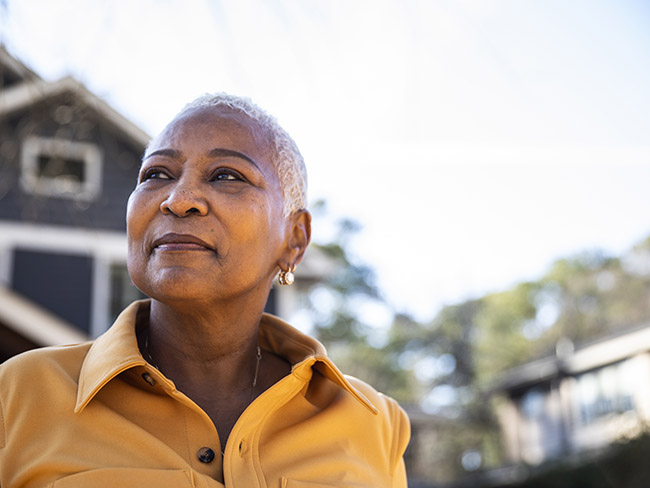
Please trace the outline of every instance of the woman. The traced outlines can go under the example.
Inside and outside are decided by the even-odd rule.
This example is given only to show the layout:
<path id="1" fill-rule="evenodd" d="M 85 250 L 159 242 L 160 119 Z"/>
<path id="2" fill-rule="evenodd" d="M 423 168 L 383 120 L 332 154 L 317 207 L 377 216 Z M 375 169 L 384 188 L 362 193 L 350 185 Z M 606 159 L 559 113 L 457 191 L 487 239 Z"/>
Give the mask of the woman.
<path id="1" fill-rule="evenodd" d="M 4 487 L 181 487 L 406 487 L 402 456 L 409 438 L 408 419 L 396 403 L 357 379 L 344 377 L 328 358 L 322 345 L 263 311 L 274 278 L 279 274 L 280 283 L 289 284 L 310 240 L 310 215 L 306 209 L 306 178 L 304 163 L 293 141 L 273 118 L 245 99 L 222 94 L 202 97 L 185 108 L 146 149 L 136 186 L 127 207 L 128 267 L 133 283 L 152 299 L 133 303 L 118 318 L 112 328 L 92 343 L 31 351 L 0 366 L 0 485 Z"/>

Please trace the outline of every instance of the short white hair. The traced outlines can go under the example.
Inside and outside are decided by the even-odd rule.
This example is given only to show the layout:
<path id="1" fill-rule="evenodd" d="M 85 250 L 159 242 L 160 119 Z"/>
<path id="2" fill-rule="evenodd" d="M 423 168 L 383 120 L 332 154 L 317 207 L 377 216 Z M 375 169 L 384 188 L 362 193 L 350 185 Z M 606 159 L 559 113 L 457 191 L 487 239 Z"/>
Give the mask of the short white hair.
<path id="1" fill-rule="evenodd" d="M 295 142 L 286 131 L 282 128 L 274 117 L 247 98 L 223 93 L 205 94 L 186 105 L 177 115 L 175 119 L 180 117 L 187 111 L 198 108 L 224 106 L 243 114 L 259 125 L 268 136 L 273 150 L 272 162 L 277 172 L 283 194 L 283 211 L 285 216 L 307 208 L 307 173 L 303 158 Z"/>

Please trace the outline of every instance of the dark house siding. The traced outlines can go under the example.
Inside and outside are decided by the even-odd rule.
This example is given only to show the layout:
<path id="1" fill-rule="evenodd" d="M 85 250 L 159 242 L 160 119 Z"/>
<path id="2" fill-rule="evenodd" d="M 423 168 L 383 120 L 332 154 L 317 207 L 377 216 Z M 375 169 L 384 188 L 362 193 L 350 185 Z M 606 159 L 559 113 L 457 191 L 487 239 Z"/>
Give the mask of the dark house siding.
<path id="1" fill-rule="evenodd" d="M 92 275 L 93 263 L 91 257 L 79 255 L 51 253 L 17 249 L 14 253 L 13 268 L 13 289 L 25 296 L 86 332 L 90 332 L 90 309 L 92 297 Z"/>
<path id="2" fill-rule="evenodd" d="M 79 103 L 72 92 L 29 106 L 29 110 L 15 114 L 0 121 L 0 220 L 15 221 L 119 231 L 125 231 L 125 215 L 126 201 L 136 182 L 142 148 L 129 145 L 112 125 L 103 120 L 91 107 Z M 66 139 L 75 142 L 91 143 L 97 146 L 102 155 L 101 191 L 94 200 L 87 201 L 58 196 L 35 195 L 24 190 L 20 184 L 21 166 L 21 146 L 28 136 Z"/>

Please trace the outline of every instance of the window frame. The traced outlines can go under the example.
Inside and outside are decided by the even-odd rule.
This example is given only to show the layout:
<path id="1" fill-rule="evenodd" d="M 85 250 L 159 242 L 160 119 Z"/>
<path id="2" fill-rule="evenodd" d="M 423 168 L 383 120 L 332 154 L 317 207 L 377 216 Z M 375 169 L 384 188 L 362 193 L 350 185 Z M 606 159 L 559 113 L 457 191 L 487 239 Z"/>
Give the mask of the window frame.
<path id="1" fill-rule="evenodd" d="M 51 138 L 36 136 L 29 136 L 23 140 L 21 155 L 21 185 L 24 191 L 32 194 L 53 197 L 59 197 L 77 200 L 92 201 L 98 197 L 101 191 L 103 156 L 98 146 L 88 142 L 82 142 L 59 138 Z M 84 181 L 78 183 L 71 181 L 62 182 L 56 178 L 45 177 L 39 174 L 39 159 L 43 156 L 53 158 L 72 159 L 84 162 Z"/>

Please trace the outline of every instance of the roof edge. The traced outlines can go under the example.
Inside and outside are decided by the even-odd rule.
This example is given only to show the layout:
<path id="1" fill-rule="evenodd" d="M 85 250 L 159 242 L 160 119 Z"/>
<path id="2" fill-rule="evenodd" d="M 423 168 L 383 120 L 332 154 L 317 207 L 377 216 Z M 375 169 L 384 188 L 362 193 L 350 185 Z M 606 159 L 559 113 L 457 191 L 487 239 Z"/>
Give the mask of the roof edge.
<path id="1" fill-rule="evenodd" d="M 0 285 L 0 321 L 5 324 L 13 330 L 41 346 L 49 346 L 85 342 L 89 340 L 88 336 L 77 329 L 71 324 L 61 319 L 49 311 L 18 294 Z"/>
<path id="2" fill-rule="evenodd" d="M 619 362 L 625 359 L 650 351 L 650 324 L 644 322 L 641 327 L 610 337 L 603 338 L 581 347 L 562 357 L 555 355 L 532 361 L 511 369 L 503 373 L 498 381 L 489 389 L 493 391 L 510 391 L 547 381 L 561 374 L 572 375 L 578 375 L 585 372 Z"/>
<path id="3" fill-rule="evenodd" d="M 16 75 L 25 81 L 32 80 L 41 80 L 41 77 L 10 53 L 4 44 L 0 44 L 0 64 L 11 70 Z"/>
<path id="4" fill-rule="evenodd" d="M 76 94 L 87 104 L 120 130 L 134 143 L 139 146 L 146 147 L 150 139 L 149 135 L 128 119 L 122 115 L 100 98 L 91 92 L 80 82 L 71 76 L 67 76 L 51 83 L 41 79 L 24 82 L 0 92 L 0 117 L 5 116 L 49 98 L 67 92 L 72 92 Z"/>

